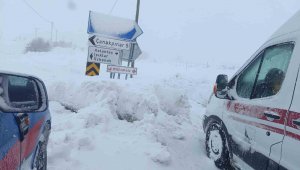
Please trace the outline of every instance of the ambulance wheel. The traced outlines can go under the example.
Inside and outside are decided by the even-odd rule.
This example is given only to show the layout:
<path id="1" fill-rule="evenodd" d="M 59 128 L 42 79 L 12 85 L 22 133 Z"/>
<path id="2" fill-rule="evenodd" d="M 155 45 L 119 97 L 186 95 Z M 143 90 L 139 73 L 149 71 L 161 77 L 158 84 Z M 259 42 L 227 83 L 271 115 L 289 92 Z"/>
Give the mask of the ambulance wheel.
<path id="1" fill-rule="evenodd" d="M 215 164 L 218 168 L 223 169 L 230 167 L 230 162 L 229 151 L 227 143 L 228 141 L 226 133 L 222 127 L 218 122 L 212 121 L 214 122 L 209 123 L 209 126 L 206 132 L 206 140 L 205 145 L 206 143 L 206 148 L 207 156 L 213 160 L 214 160 Z"/>

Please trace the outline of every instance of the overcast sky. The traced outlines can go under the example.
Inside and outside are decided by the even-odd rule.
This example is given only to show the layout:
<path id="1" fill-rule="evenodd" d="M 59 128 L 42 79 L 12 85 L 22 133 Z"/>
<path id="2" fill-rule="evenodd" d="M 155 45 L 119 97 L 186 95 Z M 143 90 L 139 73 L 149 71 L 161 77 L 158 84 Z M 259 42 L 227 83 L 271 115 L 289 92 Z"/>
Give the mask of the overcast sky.
<path id="1" fill-rule="evenodd" d="M 138 40 L 144 53 L 157 60 L 164 59 L 170 60 L 195 61 L 199 62 L 209 60 L 231 60 L 239 62 L 247 59 L 275 30 L 298 10 L 300 9 L 300 0 L 243 0 L 245 1 L 237 0 L 184 0 L 141 0 L 140 24 L 144 33 Z M 2 31 L 2 41 L 8 41 L 13 40 L 17 37 L 25 37 L 33 38 L 37 30 L 38 36 L 50 37 L 50 26 L 49 21 L 53 21 L 58 32 L 59 38 L 67 41 L 71 41 L 77 44 L 85 45 L 87 36 L 86 32 L 89 10 L 134 19 L 136 0 L 119 0 L 112 13 L 108 13 L 116 0 L 26 0 L 43 18 L 39 17 L 23 0 L 3 0 L 0 5 L 1 14 L 0 23 Z"/>

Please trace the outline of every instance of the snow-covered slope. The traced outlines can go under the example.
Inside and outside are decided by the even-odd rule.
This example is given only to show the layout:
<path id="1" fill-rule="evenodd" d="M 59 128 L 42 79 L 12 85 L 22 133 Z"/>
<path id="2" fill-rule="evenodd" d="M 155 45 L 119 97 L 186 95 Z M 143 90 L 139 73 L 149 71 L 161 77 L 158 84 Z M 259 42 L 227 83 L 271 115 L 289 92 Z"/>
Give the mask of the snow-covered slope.
<path id="1" fill-rule="evenodd" d="M 49 146 L 49 169 L 117 169 L 168 169 L 173 170 L 206 168 L 204 169 L 215 169 L 213 162 L 206 158 L 204 144 L 204 135 L 202 131 L 202 117 L 205 111 L 205 105 L 210 94 L 215 75 L 219 72 L 233 74 L 236 67 L 232 66 L 214 65 L 207 63 L 200 65 L 176 62 L 156 62 L 146 59 L 139 60 L 140 67 L 139 76 L 128 81 L 120 80 L 110 80 L 107 74 L 97 77 L 84 77 L 85 57 L 81 57 L 87 52 L 79 50 L 56 48 L 50 53 L 30 53 L 19 55 L 8 55 L 4 61 L 1 69 L 37 75 L 45 81 L 48 89 L 50 100 L 50 108 L 53 119 L 53 126 Z M 132 123 L 120 119 L 129 117 L 129 120 L 137 120 Z"/>

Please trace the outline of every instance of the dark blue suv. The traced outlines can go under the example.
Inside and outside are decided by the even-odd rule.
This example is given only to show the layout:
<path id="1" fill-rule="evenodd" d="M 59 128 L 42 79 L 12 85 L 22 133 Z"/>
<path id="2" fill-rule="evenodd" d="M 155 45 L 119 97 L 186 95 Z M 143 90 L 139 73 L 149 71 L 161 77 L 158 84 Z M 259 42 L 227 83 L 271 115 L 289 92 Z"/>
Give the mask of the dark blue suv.
<path id="1" fill-rule="evenodd" d="M 31 76 L 0 72 L 0 170 L 31 169 L 43 170 L 47 169 L 47 145 L 51 127 L 51 120 L 50 113 L 48 109 L 48 99 L 46 89 L 44 83 L 39 79 Z"/>

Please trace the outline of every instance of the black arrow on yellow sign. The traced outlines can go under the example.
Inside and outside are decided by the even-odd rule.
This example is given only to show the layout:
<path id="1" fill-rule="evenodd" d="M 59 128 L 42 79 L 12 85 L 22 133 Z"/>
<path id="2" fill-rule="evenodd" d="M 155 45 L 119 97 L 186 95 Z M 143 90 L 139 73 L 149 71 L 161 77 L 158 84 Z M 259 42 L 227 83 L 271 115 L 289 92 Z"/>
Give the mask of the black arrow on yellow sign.
<path id="1" fill-rule="evenodd" d="M 100 71 L 100 63 L 87 62 L 86 71 L 86 75 L 89 76 L 95 76 L 99 75 Z"/>

